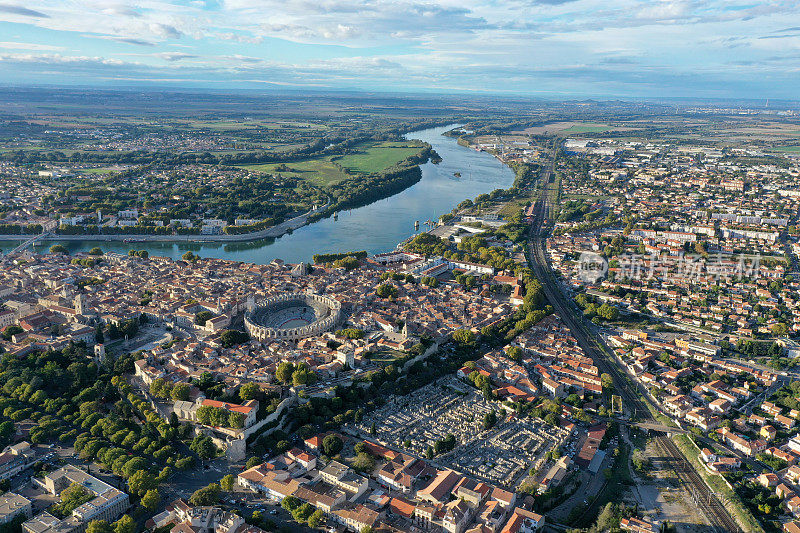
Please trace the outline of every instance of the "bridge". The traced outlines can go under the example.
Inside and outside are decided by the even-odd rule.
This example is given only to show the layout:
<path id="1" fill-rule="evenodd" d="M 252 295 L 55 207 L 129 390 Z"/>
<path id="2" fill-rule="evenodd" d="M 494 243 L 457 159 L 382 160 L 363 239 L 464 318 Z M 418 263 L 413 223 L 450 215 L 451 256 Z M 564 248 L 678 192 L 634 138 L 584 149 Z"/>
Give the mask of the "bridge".
<path id="1" fill-rule="evenodd" d="M 668 426 L 663 424 L 652 422 L 642 422 L 617 419 L 618 423 L 645 430 L 675 434 L 685 434 L 689 433 L 688 430 L 674 426 Z"/>
<path id="2" fill-rule="evenodd" d="M 9 251 L 7 255 L 18 253 L 30 246 L 34 244 L 36 241 L 44 239 L 46 237 L 52 234 L 49 232 L 44 232 L 30 238 L 13 249 Z"/>

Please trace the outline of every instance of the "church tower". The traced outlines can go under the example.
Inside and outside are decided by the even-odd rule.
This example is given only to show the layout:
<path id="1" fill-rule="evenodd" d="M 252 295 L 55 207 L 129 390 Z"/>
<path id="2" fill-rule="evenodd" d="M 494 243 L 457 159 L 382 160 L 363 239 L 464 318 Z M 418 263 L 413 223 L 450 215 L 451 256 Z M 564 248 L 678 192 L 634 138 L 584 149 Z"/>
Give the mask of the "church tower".
<path id="1" fill-rule="evenodd" d="M 85 297 L 83 294 L 79 294 L 75 299 L 75 310 L 78 315 L 85 315 Z"/>

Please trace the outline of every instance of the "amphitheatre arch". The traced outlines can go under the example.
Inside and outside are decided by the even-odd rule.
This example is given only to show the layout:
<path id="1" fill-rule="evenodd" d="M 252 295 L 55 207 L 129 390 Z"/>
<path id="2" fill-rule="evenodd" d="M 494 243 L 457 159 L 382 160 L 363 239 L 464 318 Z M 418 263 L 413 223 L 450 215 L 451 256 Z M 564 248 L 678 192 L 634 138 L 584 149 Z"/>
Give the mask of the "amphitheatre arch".
<path id="1" fill-rule="evenodd" d="M 244 315 L 245 326 L 251 338 L 261 341 L 272 340 L 297 340 L 318 335 L 335 327 L 340 323 L 342 316 L 342 307 L 340 301 L 327 296 L 304 292 L 302 293 L 282 293 L 268 298 L 258 303 Z"/>

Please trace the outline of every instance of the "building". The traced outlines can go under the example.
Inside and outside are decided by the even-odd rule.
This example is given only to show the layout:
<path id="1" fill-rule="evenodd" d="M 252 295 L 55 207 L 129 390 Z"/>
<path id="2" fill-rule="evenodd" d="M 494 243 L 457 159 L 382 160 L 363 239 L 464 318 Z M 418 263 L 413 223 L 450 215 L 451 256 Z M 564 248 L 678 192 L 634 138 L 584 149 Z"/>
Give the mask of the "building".
<path id="1" fill-rule="evenodd" d="M 199 403 L 199 407 L 211 407 L 225 410 L 230 413 L 233 412 L 240 413 L 245 416 L 243 427 L 247 428 L 253 425 L 256 421 L 259 404 L 258 400 L 249 400 L 242 405 L 207 399 L 201 399 L 196 403 Z"/>
<path id="2" fill-rule="evenodd" d="M 29 442 L 22 442 L 8 447 L 0 455 L 0 480 L 8 479 L 16 475 L 34 463 L 35 453 L 31 448 Z"/>
<path id="3" fill-rule="evenodd" d="M 540 530 L 544 524 L 544 516 L 518 507 L 516 507 L 508 521 L 501 531 L 501 533 L 532 533 Z"/>
<path id="4" fill-rule="evenodd" d="M 368 488 L 368 480 L 352 471 L 349 467 L 336 461 L 331 461 L 327 466 L 320 471 L 320 476 L 322 480 L 345 491 L 350 496 L 349 499 L 354 500 L 363 494 Z"/>
<path id="5" fill-rule="evenodd" d="M 332 518 L 352 531 L 359 532 L 368 527 L 373 529 L 381 515 L 376 511 L 359 504 L 355 505 L 351 505 L 344 508 L 336 510 L 332 513 Z"/>
<path id="6" fill-rule="evenodd" d="M 94 495 L 93 499 L 74 509 L 71 515 L 63 520 L 59 520 L 48 513 L 43 513 L 23 523 L 23 530 L 29 533 L 66 533 L 71 532 L 82 533 L 90 521 L 99 520 L 114 521 L 127 510 L 130 504 L 128 495 L 97 478 L 73 466 L 69 465 L 53 472 L 44 477 L 41 483 L 44 488 L 53 495 L 58 495 L 64 490 L 73 484 L 77 484 L 83 487 Z"/>
<path id="7" fill-rule="evenodd" d="M 171 525 L 170 533 L 266 533 L 262 529 L 245 523 L 244 519 L 240 516 L 217 507 L 191 507 L 184 500 L 180 499 L 167 506 L 166 510 L 146 522 L 145 527 L 149 529 L 163 528 Z"/>
<path id="8" fill-rule="evenodd" d="M 630 531 L 638 533 L 657 533 L 659 530 L 659 525 L 656 523 L 634 517 L 623 518 L 620 523 L 620 528 L 625 531 Z"/>
<path id="9" fill-rule="evenodd" d="M 13 521 L 20 516 L 24 516 L 29 520 L 32 515 L 32 510 L 31 501 L 21 495 L 10 492 L 0 495 L 0 524 L 6 524 Z"/>

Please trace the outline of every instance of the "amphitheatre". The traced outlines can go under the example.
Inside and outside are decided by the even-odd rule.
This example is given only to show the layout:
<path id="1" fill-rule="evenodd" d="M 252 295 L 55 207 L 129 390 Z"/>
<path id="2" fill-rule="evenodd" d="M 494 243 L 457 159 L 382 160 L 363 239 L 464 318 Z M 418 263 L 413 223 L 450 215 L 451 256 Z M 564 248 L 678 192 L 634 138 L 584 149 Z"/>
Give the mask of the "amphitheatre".
<path id="1" fill-rule="evenodd" d="M 305 292 L 300 293 L 282 293 L 263 300 L 252 307 L 245 315 L 245 326 L 251 338 L 261 341 L 276 339 L 285 340 L 297 340 L 318 335 L 333 328 L 340 323 L 342 316 L 341 303 L 335 299 L 327 296 Z"/>

